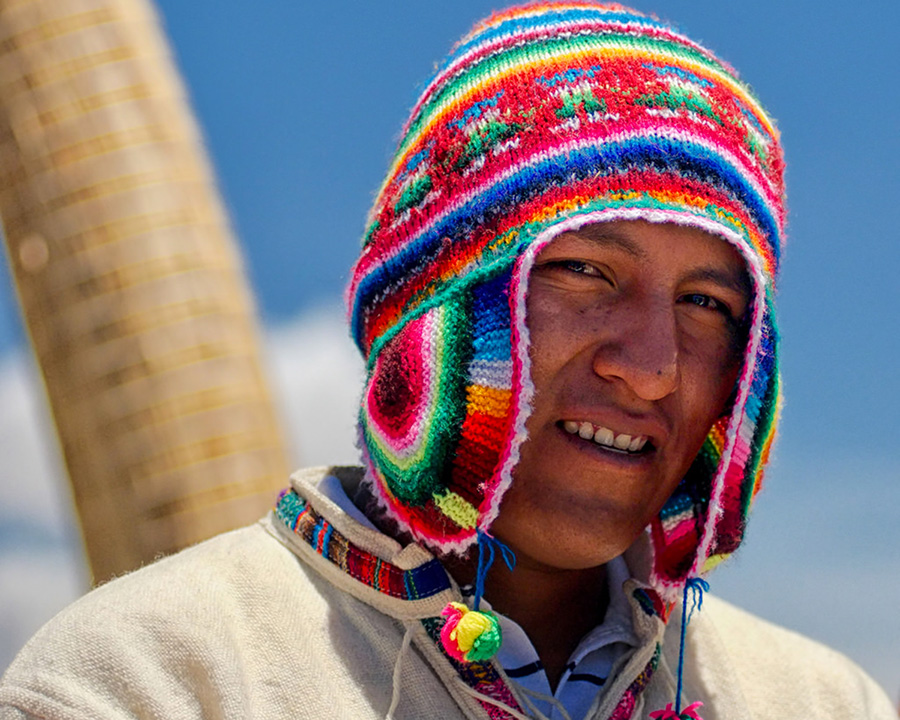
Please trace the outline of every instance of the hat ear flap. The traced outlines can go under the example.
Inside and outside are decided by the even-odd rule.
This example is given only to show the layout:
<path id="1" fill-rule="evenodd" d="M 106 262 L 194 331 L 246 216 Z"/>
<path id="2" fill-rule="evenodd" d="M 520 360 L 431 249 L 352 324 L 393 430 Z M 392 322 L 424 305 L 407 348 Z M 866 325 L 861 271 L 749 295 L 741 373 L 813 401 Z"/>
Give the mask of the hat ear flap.
<path id="1" fill-rule="evenodd" d="M 690 571 L 694 562 L 703 529 L 707 520 L 713 479 L 717 471 L 722 442 L 730 419 L 727 415 L 719 419 L 713 426 L 691 466 L 656 518 L 651 521 L 650 529 L 654 545 L 656 572 L 662 580 L 673 585 L 681 583 Z"/>
<path id="2" fill-rule="evenodd" d="M 528 404 L 523 404 L 512 357 L 513 337 L 510 292 L 515 267 L 509 263 L 472 278 L 478 281 L 457 287 L 454 294 L 426 301 L 433 305 L 374 345 L 360 412 L 361 446 L 369 483 L 380 506 L 417 540 L 442 553 L 465 553 L 476 541 L 477 529 L 487 529 L 497 514 L 502 496 L 509 484 Z"/>
<path id="3" fill-rule="evenodd" d="M 381 347 L 371 367 L 361 406 L 361 425 L 369 457 L 377 466 L 389 493 L 406 504 L 416 506 L 426 504 L 447 482 L 445 469 L 449 467 L 465 408 L 465 369 L 468 341 L 464 309 L 460 303 L 448 302 L 430 309 L 407 323 Z"/>

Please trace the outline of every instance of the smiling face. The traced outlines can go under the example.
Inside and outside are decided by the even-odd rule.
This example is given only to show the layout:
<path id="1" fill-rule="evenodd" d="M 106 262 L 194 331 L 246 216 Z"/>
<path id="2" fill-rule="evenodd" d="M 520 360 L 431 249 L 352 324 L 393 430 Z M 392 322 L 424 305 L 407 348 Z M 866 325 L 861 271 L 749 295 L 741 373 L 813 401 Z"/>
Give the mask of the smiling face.
<path id="1" fill-rule="evenodd" d="M 531 378 L 536 389 L 521 456 L 491 532 L 511 546 L 521 560 L 555 568 L 579 569 L 599 566 L 626 550 L 660 510 L 690 466 L 714 421 L 724 413 L 738 374 L 751 292 L 744 260 L 730 244 L 697 228 L 637 221 L 594 224 L 558 236 L 538 253 L 529 280 L 526 323 L 530 334 Z"/>

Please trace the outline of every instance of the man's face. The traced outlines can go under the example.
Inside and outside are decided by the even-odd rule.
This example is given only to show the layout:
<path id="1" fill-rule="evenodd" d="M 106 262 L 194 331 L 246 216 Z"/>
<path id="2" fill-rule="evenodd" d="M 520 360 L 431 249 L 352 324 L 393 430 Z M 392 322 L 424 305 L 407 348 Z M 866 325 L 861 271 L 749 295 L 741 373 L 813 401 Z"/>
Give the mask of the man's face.
<path id="1" fill-rule="evenodd" d="M 524 560 L 553 568 L 579 569 L 598 566 L 620 554 L 639 536 L 675 489 L 698 452 L 713 422 L 723 414 L 739 370 L 745 334 L 741 326 L 750 302 L 749 281 L 742 256 L 728 242 L 698 229 L 670 224 L 626 221 L 591 225 L 559 236 L 538 253 L 530 278 L 526 309 L 535 396 L 519 463 L 492 530 Z"/>

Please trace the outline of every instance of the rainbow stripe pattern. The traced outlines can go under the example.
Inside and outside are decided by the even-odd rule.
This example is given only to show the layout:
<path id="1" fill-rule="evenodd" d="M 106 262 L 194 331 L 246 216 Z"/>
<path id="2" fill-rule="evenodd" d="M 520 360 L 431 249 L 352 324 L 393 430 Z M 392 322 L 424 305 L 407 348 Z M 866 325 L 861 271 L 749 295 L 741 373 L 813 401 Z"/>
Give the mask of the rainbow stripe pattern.
<path id="1" fill-rule="evenodd" d="M 773 123 L 731 67 L 666 24 L 621 6 L 576 0 L 516 6 L 491 16 L 460 41 L 436 72 L 412 110 L 384 182 L 377 195 L 346 296 L 352 333 L 368 364 L 359 426 L 368 479 L 385 512 L 416 538 L 439 552 L 465 552 L 490 527 L 513 477 L 532 396 L 524 305 L 530 262 L 536 250 L 561 231 L 594 222 L 633 219 L 689 224 L 720 236 L 744 254 L 754 287 L 751 326 L 732 412 L 713 427 L 693 467 L 651 527 L 655 557 L 653 583 L 668 597 L 675 597 L 685 578 L 704 573 L 738 547 L 773 437 L 780 402 L 773 297 L 785 222 L 782 150 Z"/>
<path id="2" fill-rule="evenodd" d="M 409 570 L 404 570 L 375 556 L 353 544 L 320 515 L 295 490 L 289 489 L 282 492 L 274 508 L 275 515 L 287 528 L 301 538 L 315 551 L 356 580 L 381 593 L 403 600 L 416 600 L 433 596 L 451 588 L 450 581 L 440 561 L 434 559 Z"/>

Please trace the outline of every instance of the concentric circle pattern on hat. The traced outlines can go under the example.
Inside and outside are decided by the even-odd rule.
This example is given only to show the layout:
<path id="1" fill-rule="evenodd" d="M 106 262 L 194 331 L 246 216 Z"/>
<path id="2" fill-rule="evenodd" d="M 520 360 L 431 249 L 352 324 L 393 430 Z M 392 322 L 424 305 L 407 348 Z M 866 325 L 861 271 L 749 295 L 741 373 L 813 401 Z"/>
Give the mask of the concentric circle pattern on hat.
<path id="1" fill-rule="evenodd" d="M 463 552 L 476 541 L 476 530 L 488 531 L 513 476 L 531 401 L 525 298 L 530 264 L 538 249 L 560 232 L 589 223 L 627 219 L 680 223 L 701 228 L 734 244 L 746 258 L 755 293 L 744 364 L 729 415 L 715 424 L 691 470 L 652 525 L 655 585 L 669 596 L 687 577 L 701 574 L 738 547 L 773 435 L 779 400 L 773 296 L 785 219 L 782 152 L 773 123 L 729 66 L 664 23 L 621 6 L 578 2 L 549 2 L 510 8 L 480 23 L 446 58 L 414 107 L 384 183 L 377 196 L 347 294 L 352 333 L 368 364 L 360 421 L 362 447 L 372 488 L 388 514 L 413 536 L 439 552 Z"/>

